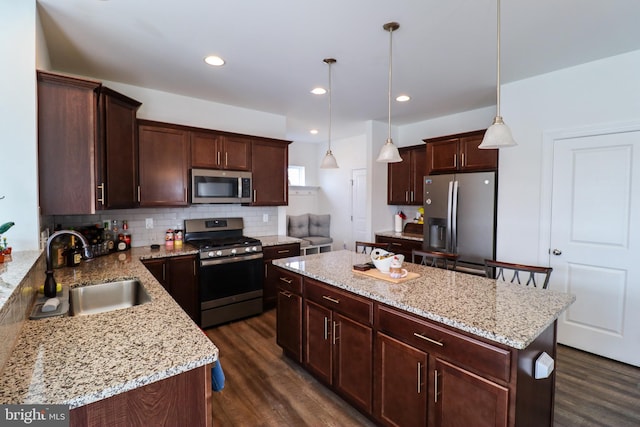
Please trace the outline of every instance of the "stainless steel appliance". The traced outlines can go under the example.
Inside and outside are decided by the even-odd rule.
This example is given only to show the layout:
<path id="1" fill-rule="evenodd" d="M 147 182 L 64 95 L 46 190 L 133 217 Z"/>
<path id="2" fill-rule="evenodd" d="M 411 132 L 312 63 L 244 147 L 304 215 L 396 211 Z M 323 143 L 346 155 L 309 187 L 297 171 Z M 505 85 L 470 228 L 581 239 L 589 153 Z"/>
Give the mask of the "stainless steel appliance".
<path id="1" fill-rule="evenodd" d="M 199 291 L 201 310 L 201 319 L 200 326 L 204 328 L 234 320 L 262 313 L 263 309 L 263 285 L 264 271 L 262 247 L 260 240 L 243 236 L 243 218 L 210 218 L 185 220 L 185 241 L 199 248 Z"/>
<path id="2" fill-rule="evenodd" d="M 433 175 L 424 177 L 424 241 L 423 245 L 424 249 L 455 253 L 459 254 L 457 270 L 483 274 L 484 259 L 495 259 L 496 200 L 497 182 L 495 172 L 477 172 L 475 173 Z"/>
<path id="3" fill-rule="evenodd" d="M 252 173 L 247 171 L 235 171 L 225 170 L 203 169 L 195 168 L 191 170 L 191 203 L 195 204 L 202 203 L 250 203 L 252 200 Z"/>

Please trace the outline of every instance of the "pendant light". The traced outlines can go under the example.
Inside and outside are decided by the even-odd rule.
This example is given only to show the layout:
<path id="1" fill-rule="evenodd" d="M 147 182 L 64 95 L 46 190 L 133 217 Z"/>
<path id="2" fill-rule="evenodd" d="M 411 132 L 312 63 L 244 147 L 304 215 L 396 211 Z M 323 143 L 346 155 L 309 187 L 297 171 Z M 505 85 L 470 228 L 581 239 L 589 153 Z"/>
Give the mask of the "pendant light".
<path id="1" fill-rule="evenodd" d="M 332 64 L 336 63 L 336 59 L 332 58 L 327 58 L 322 61 L 329 65 L 329 82 L 328 86 L 329 104 L 329 114 L 328 137 L 328 149 L 324 158 L 321 163 L 320 168 L 327 169 L 338 168 L 337 162 L 331 150 L 331 108 L 332 104 L 331 100 L 332 95 L 331 74 L 331 70 Z"/>
<path id="2" fill-rule="evenodd" d="M 402 158 L 400 157 L 398 149 L 394 144 L 391 137 L 391 96 L 392 92 L 391 88 L 392 82 L 392 33 L 399 28 L 399 24 L 396 22 L 391 22 L 383 25 L 383 29 L 389 32 L 389 41 L 390 39 L 389 51 L 388 100 L 388 137 L 379 154 L 376 162 L 390 163 L 401 162 Z"/>
<path id="3" fill-rule="evenodd" d="M 478 148 L 483 149 L 492 149 L 516 146 L 517 144 L 513 138 L 510 130 L 503 120 L 500 114 L 500 0 L 497 0 L 497 77 L 496 90 L 497 94 L 496 109 L 496 116 L 492 124 L 487 130 L 481 143 Z"/>

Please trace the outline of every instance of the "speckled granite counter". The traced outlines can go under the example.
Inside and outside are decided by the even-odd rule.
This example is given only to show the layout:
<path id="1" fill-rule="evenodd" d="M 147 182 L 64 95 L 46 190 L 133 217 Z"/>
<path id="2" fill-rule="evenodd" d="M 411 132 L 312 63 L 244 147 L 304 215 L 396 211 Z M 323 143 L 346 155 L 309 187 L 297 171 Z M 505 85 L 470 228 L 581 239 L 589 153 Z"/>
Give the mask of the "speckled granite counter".
<path id="1" fill-rule="evenodd" d="M 343 250 L 321 254 L 273 260 L 273 264 L 346 290 L 472 334 L 519 349 L 524 349 L 543 331 L 575 300 L 575 296 L 550 290 L 544 290 L 515 285 L 468 274 L 405 263 L 402 265 L 409 271 L 419 273 L 419 278 L 397 284 L 360 275 L 351 271 L 354 264 L 370 261 L 369 256 Z"/>
<path id="2" fill-rule="evenodd" d="M 185 245 L 183 249 L 168 251 L 163 247 L 156 252 L 146 248 L 134 248 L 128 251 L 97 258 L 89 262 L 84 262 L 77 268 L 65 268 L 55 271 L 56 280 L 64 285 L 87 284 L 138 277 L 152 298 L 151 302 L 129 308 L 85 316 L 72 317 L 68 316 L 26 321 L 0 379 L 0 403 L 67 404 L 74 408 L 166 378 L 217 361 L 218 349 L 179 306 L 141 263 L 140 259 L 174 256 L 195 253 L 195 248 Z"/>
<path id="3" fill-rule="evenodd" d="M 264 247 L 295 243 L 300 243 L 303 241 L 300 239 L 288 236 L 278 235 L 271 235 L 269 236 L 260 236 L 254 238 L 261 240 L 263 248 Z"/>
<path id="4" fill-rule="evenodd" d="M 5 262 L 0 263 L 0 308 L 6 303 L 12 295 L 14 290 L 19 284 L 41 255 L 41 251 L 23 251 L 14 253 L 5 257 Z"/>
<path id="5" fill-rule="evenodd" d="M 375 233 L 376 235 L 395 238 L 410 240 L 418 241 L 422 242 L 424 239 L 423 235 L 414 234 L 401 232 L 387 231 L 381 231 Z"/>

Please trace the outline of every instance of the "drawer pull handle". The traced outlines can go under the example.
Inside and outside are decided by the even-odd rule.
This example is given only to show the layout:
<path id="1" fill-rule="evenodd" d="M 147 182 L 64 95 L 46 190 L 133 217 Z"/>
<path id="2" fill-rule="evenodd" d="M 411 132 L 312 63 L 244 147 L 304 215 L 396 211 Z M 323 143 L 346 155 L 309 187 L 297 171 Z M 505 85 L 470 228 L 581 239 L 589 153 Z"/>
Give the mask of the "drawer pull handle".
<path id="1" fill-rule="evenodd" d="M 281 254 L 288 253 L 291 251 L 289 250 L 278 250 L 278 252 L 276 253 Z"/>
<path id="2" fill-rule="evenodd" d="M 414 333 L 414 336 L 421 339 L 425 340 L 429 342 L 437 345 L 442 347 L 445 345 L 440 341 L 438 341 L 427 337 L 423 335 L 418 333 Z"/>
<path id="3" fill-rule="evenodd" d="M 402 246 L 402 245 L 401 243 L 391 242 L 391 245 L 396 246 Z"/>
<path id="4" fill-rule="evenodd" d="M 294 281 L 292 279 L 288 279 L 284 277 L 280 277 L 279 280 L 288 284 L 290 284 Z"/>
<path id="5" fill-rule="evenodd" d="M 288 298 L 291 298 L 293 294 L 291 292 L 287 291 L 281 291 L 280 294 L 282 294 L 284 296 Z"/>
<path id="6" fill-rule="evenodd" d="M 329 296 L 323 295 L 322 298 L 334 303 L 338 304 L 341 302 L 337 299 L 335 299 Z"/>

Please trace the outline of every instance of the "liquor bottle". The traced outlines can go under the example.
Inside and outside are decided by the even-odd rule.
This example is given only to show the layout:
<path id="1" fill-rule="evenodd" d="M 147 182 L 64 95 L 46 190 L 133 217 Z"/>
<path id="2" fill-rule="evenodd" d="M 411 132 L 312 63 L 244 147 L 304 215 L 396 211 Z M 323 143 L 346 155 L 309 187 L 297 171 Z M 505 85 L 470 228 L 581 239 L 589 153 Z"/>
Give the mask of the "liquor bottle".
<path id="1" fill-rule="evenodd" d="M 74 267 L 80 264 L 82 257 L 80 249 L 77 246 L 75 240 L 75 236 L 72 235 L 70 239 L 70 243 L 68 248 L 66 252 L 66 265 L 69 267 Z"/>

